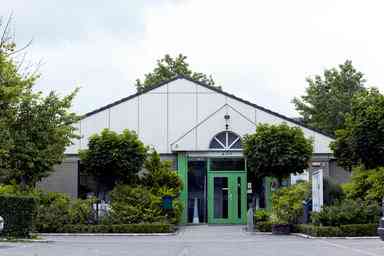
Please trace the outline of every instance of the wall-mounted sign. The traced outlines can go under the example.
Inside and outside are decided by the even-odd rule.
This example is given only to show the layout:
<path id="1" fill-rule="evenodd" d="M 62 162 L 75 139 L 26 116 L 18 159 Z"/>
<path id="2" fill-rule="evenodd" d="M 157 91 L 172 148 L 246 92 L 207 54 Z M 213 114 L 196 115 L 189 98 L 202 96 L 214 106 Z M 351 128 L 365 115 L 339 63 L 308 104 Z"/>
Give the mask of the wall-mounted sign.
<path id="1" fill-rule="evenodd" d="M 247 193 L 250 194 L 252 193 L 252 183 L 248 182 L 247 187 Z"/>

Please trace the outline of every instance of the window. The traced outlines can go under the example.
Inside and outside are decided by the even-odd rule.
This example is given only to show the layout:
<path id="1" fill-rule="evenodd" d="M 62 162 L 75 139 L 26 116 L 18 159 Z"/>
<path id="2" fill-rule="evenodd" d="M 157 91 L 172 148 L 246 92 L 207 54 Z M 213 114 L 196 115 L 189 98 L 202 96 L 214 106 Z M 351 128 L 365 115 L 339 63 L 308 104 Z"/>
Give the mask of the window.
<path id="1" fill-rule="evenodd" d="M 213 171 L 237 171 L 237 170 L 241 171 L 245 170 L 245 163 L 244 159 L 240 158 L 211 158 L 210 165 L 210 170 Z"/>
<path id="2" fill-rule="evenodd" d="M 242 148 L 241 141 L 241 137 L 234 133 L 230 131 L 224 131 L 214 136 L 210 143 L 209 148 L 212 149 L 228 150 L 235 149 L 240 149 Z"/>

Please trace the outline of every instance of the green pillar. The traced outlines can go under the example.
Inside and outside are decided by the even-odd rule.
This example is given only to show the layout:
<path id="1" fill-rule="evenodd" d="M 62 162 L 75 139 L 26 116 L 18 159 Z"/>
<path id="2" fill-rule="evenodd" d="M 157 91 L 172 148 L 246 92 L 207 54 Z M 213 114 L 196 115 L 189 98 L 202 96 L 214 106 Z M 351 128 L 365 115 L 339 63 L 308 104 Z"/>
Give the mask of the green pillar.
<path id="1" fill-rule="evenodd" d="M 187 157 L 185 152 L 179 152 L 177 156 L 178 164 L 178 175 L 180 178 L 182 182 L 183 186 L 183 188 L 180 194 L 180 200 L 183 206 L 183 213 L 181 219 L 181 223 L 179 224 L 186 224 L 188 221 L 188 215 L 187 217 L 188 211 L 188 162 Z"/>

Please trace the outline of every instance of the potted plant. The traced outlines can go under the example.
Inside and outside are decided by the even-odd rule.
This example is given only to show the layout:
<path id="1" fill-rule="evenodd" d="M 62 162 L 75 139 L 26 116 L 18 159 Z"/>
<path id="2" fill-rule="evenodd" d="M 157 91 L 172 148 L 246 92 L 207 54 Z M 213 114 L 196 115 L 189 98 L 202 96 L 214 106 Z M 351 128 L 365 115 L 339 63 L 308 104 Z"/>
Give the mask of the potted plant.
<path id="1" fill-rule="evenodd" d="M 281 188 L 275 192 L 272 196 L 272 210 L 273 214 L 272 223 L 273 221 L 272 230 L 272 234 L 289 234 L 291 230 L 292 224 L 296 224 L 301 216 L 303 216 L 303 200 L 307 199 L 310 192 L 310 187 L 309 183 L 303 182 L 287 187 Z"/>

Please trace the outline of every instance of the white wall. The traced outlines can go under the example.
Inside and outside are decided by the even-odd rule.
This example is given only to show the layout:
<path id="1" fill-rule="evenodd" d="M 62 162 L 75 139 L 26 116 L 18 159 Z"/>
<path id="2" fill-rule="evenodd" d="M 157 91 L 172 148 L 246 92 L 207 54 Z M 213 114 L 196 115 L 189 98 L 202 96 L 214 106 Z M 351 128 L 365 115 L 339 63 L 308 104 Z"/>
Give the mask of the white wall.
<path id="1" fill-rule="evenodd" d="M 255 126 L 259 123 L 265 123 L 276 124 L 285 122 L 289 125 L 296 126 L 298 125 L 237 100 L 184 79 L 178 79 L 167 84 L 90 116 L 80 121 L 79 129 L 83 138 L 67 149 L 66 153 L 77 153 L 78 149 L 82 149 L 86 147 L 90 135 L 100 132 L 104 127 L 120 132 L 124 129 L 134 130 L 145 144 L 153 146 L 161 153 L 169 153 L 176 151 L 208 150 L 209 143 L 212 137 L 225 129 L 224 114 L 230 114 L 229 129 L 242 136 L 255 130 Z M 333 139 L 303 127 L 306 137 L 314 139 L 314 153 L 330 153 L 329 144 Z"/>

